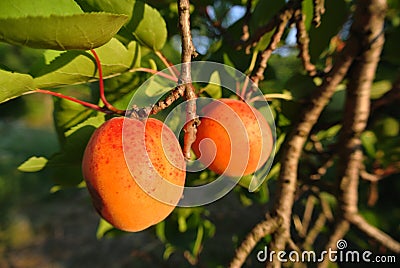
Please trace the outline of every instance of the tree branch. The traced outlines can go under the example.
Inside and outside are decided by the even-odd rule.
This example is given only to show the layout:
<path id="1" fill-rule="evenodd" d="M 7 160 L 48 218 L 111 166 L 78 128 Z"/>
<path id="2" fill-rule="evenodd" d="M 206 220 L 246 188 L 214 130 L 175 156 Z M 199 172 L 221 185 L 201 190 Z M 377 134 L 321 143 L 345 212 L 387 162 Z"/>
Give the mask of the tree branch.
<path id="1" fill-rule="evenodd" d="M 349 215 L 346 219 L 353 225 L 372 239 L 376 241 L 388 249 L 396 253 L 400 253 L 400 243 L 395 240 L 391 237 L 377 228 L 369 224 L 363 217 L 358 214 L 352 214 L 354 215 Z"/>
<path id="2" fill-rule="evenodd" d="M 360 136 L 366 127 L 369 116 L 370 108 L 370 93 L 372 84 L 384 42 L 384 37 L 382 33 L 386 11 L 386 1 L 382 0 L 359 0 L 356 8 L 354 23 L 351 30 L 352 36 L 359 37 L 359 42 L 363 49 L 355 62 L 351 72 L 348 87 L 344 114 L 347 116 L 344 119 L 339 139 L 342 148 L 339 152 L 339 166 L 338 175 L 339 179 L 338 183 L 339 221 L 341 225 L 337 225 L 335 231 L 330 237 L 328 245 L 324 248 L 331 248 L 337 240 L 342 238 L 346 233 L 348 228 L 349 222 L 353 222 L 368 235 L 378 235 L 378 240 L 384 247 L 389 236 L 367 224 L 358 214 L 358 187 L 360 172 L 362 169 L 363 152 L 362 154 Z M 400 245 L 396 242 L 392 240 L 390 245 L 392 249 L 400 250 Z M 321 267 L 327 266 L 327 257 Z M 347 226 L 343 229 L 339 226 Z"/>
<path id="3" fill-rule="evenodd" d="M 339 141 L 342 146 L 339 152 L 339 169 L 338 173 L 340 179 L 339 188 L 339 196 L 338 200 L 341 205 L 341 211 L 346 214 L 357 213 L 359 172 L 362 168 L 362 160 L 363 156 L 360 137 L 366 126 L 369 117 L 370 107 L 370 92 L 379 59 L 384 42 L 384 37 L 381 33 L 383 28 L 386 5 L 385 1 L 381 0 L 367 0 L 368 5 L 362 5 L 360 0 L 355 16 L 359 22 L 364 23 L 368 18 L 368 24 L 359 25 L 355 24 L 352 31 L 356 35 L 362 34 L 365 36 L 360 40 L 362 44 L 370 44 L 367 48 L 355 62 L 351 72 L 347 92 L 345 108 L 343 126 L 340 134 Z M 365 12 L 366 8 L 370 13 Z"/>
<path id="4" fill-rule="evenodd" d="M 186 120 L 187 122 L 184 127 L 184 143 L 183 154 L 186 159 L 190 159 L 190 149 L 192 144 L 196 138 L 198 119 L 196 115 L 196 95 L 192 86 L 191 73 L 191 60 L 196 54 L 192 39 L 190 27 L 190 5 L 189 0 L 178 0 L 179 26 L 181 36 L 182 48 L 181 59 L 182 65 L 180 77 L 179 76 L 178 92 L 184 90 L 184 95 L 187 101 L 186 116 Z"/>
<path id="5" fill-rule="evenodd" d="M 299 121 L 295 123 L 292 131 L 288 137 L 283 148 L 283 153 L 280 161 L 282 164 L 278 180 L 278 191 L 275 206 L 275 212 L 283 221 L 283 225 L 282 232 L 276 233 L 273 245 L 272 250 L 283 250 L 287 240 L 290 236 L 290 218 L 294 201 L 294 196 L 297 185 L 297 172 L 299 160 L 304 144 L 312 128 L 316 122 L 325 106 L 335 91 L 340 82 L 342 81 L 354 58 L 358 54 L 359 46 L 355 40 L 350 38 L 348 44 L 342 52 L 331 70 L 326 76 L 321 85 L 315 90 L 310 102 L 302 111 Z M 280 267 L 279 259 L 274 258 L 273 266 Z"/>
<path id="6" fill-rule="evenodd" d="M 312 128 L 316 122 L 325 106 L 346 74 L 356 55 L 359 53 L 360 45 L 355 37 L 350 37 L 346 46 L 340 54 L 332 69 L 326 75 L 322 83 L 314 92 L 310 101 L 302 111 L 299 121 L 294 124 L 292 131 L 286 139 L 282 149 L 283 153 L 280 162 L 282 164 L 278 180 L 277 194 L 275 202 L 274 213 L 282 224 L 274 233 L 274 238 L 271 244 L 271 250 L 283 250 L 290 236 L 290 225 L 291 216 L 297 185 L 297 172 L 299 160 L 304 144 Z M 272 263 L 266 265 L 271 265 L 279 268 L 281 264 L 275 255 Z"/>

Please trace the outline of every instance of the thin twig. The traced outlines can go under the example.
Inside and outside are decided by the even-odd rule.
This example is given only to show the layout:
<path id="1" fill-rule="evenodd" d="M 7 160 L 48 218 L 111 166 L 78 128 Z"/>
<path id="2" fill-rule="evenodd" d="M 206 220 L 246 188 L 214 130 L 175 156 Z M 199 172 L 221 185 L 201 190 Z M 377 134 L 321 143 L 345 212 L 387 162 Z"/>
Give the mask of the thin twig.
<path id="1" fill-rule="evenodd" d="M 279 224 L 276 218 L 269 218 L 258 224 L 252 229 L 241 244 L 236 250 L 235 256 L 231 262 L 229 267 L 232 268 L 242 267 L 243 264 L 250 253 L 256 245 L 261 239 L 267 235 L 272 234 L 278 228 Z"/>
<path id="2" fill-rule="evenodd" d="M 311 221 L 315 203 L 316 198 L 312 195 L 309 195 L 306 202 L 305 207 L 304 213 L 303 214 L 302 225 L 303 229 L 298 233 L 303 237 L 305 236 L 309 227 Z"/>
<path id="3" fill-rule="evenodd" d="M 341 219 L 338 219 L 338 220 L 331 235 L 330 234 L 328 242 L 325 248 L 331 250 L 336 250 L 337 248 L 338 241 L 343 238 L 348 231 L 350 227 L 349 221 Z M 329 266 L 330 261 L 328 257 L 325 257 L 323 261 L 324 262 L 319 263 L 318 266 L 320 268 L 325 268 Z"/>
<path id="4" fill-rule="evenodd" d="M 253 36 L 252 36 L 247 40 L 245 42 L 241 41 L 237 44 L 235 46 L 236 49 L 239 50 L 244 48 L 247 51 L 249 51 L 251 47 L 252 47 L 256 46 L 258 42 L 259 42 L 263 35 L 271 31 L 278 26 L 284 17 L 291 16 L 293 13 L 294 9 L 302 5 L 301 4 L 302 0 L 289 0 L 285 5 L 268 23 L 262 26 L 254 32 Z"/>
<path id="5" fill-rule="evenodd" d="M 252 1 L 253 0 L 247 0 L 246 5 L 246 10 L 245 14 L 243 18 L 244 21 L 242 27 L 242 35 L 240 39 L 243 42 L 248 40 L 250 36 L 249 29 L 249 21 L 251 17 Z"/>
<path id="6" fill-rule="evenodd" d="M 301 254 L 301 250 L 294 241 L 290 238 L 289 238 L 287 242 L 288 247 L 293 250 L 300 254 Z"/>
<path id="7" fill-rule="evenodd" d="M 313 0 L 313 5 L 314 3 L 313 10 L 313 24 L 316 26 L 314 27 L 319 27 L 321 22 L 321 15 L 323 15 L 325 13 L 324 0 Z"/>
<path id="8" fill-rule="evenodd" d="M 368 193 L 367 205 L 370 207 L 374 206 L 378 200 L 379 198 L 379 192 L 378 185 L 378 181 L 372 181 L 374 182 L 370 182 L 369 186 Z"/>
<path id="9" fill-rule="evenodd" d="M 325 160 L 322 164 L 317 170 L 317 172 L 311 175 L 310 174 L 310 178 L 314 180 L 318 180 L 323 176 L 325 175 L 329 167 L 331 167 L 334 163 L 334 158 L 335 154 L 333 154 L 328 157 L 330 158 L 325 159 Z"/>
<path id="10" fill-rule="evenodd" d="M 382 179 L 382 177 L 378 175 L 369 173 L 365 170 L 365 165 L 360 171 L 360 177 L 364 180 L 371 182 L 377 182 Z"/>
<path id="11" fill-rule="evenodd" d="M 245 80 L 243 84 L 241 92 L 239 96 L 242 100 L 245 100 L 246 98 L 246 91 L 247 91 L 250 80 L 248 76 L 247 77 L 246 75 Z"/>
<path id="12" fill-rule="evenodd" d="M 298 47 L 300 51 L 299 53 L 299 57 L 301 60 L 303 64 L 304 69 L 307 71 L 310 76 L 314 76 L 318 73 L 317 72 L 315 65 L 311 63 L 311 60 L 309 52 L 309 42 L 310 42 L 307 30 L 305 24 L 305 17 L 301 9 L 297 9 L 294 14 L 294 18 L 296 26 L 297 31 L 296 38 Z"/>
<path id="13" fill-rule="evenodd" d="M 196 113 L 196 95 L 194 91 L 194 88 L 191 83 L 191 58 L 196 55 L 195 49 L 192 40 L 190 25 L 190 5 L 189 0 L 178 0 L 179 24 L 180 34 L 181 32 L 182 51 L 181 60 L 182 64 L 181 73 L 179 79 L 179 83 L 178 87 L 180 92 L 183 88 L 185 93 L 184 95 L 187 101 L 186 116 L 186 123 L 184 127 L 184 141 L 183 154 L 186 159 L 190 159 L 190 154 L 191 146 L 196 138 L 198 119 Z"/>
<path id="14" fill-rule="evenodd" d="M 311 249 L 311 244 L 312 246 L 314 242 L 325 226 L 326 220 L 326 215 L 325 217 L 324 213 L 320 213 L 316 220 L 315 220 L 314 224 L 310 229 L 306 235 L 303 243 L 302 247 L 308 250 Z"/>
<path id="15" fill-rule="evenodd" d="M 322 194 L 319 194 L 318 197 L 322 210 L 323 213 L 327 220 L 332 222 L 334 219 L 334 218 L 331 207 L 327 200 L 320 195 Z"/>
<path id="16" fill-rule="evenodd" d="M 292 16 L 294 11 L 290 9 L 280 15 L 275 31 L 271 38 L 270 42 L 265 50 L 261 53 L 259 66 L 255 73 L 251 78 L 253 80 L 254 86 L 258 86 L 259 81 L 262 81 L 264 78 L 264 72 L 267 66 L 267 62 L 272 54 L 272 53 L 277 47 L 280 41 L 285 29 L 288 22 Z"/>

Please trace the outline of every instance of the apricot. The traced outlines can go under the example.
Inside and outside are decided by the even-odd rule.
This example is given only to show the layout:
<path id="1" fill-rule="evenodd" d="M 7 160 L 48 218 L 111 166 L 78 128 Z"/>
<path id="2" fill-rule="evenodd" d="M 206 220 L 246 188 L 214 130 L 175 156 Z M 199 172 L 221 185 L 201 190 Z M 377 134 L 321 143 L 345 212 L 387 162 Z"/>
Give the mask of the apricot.
<path id="1" fill-rule="evenodd" d="M 221 99 L 206 105 L 202 110 L 203 114 L 198 127 L 196 141 L 193 143 L 192 148 L 199 161 L 205 165 L 211 170 L 218 174 L 223 174 L 229 176 L 243 176 L 253 173 L 264 165 L 272 152 L 273 140 L 271 129 L 265 118 L 259 111 L 242 101 L 231 99 Z"/>
<path id="2" fill-rule="evenodd" d="M 144 121 L 119 117 L 108 120 L 94 132 L 85 150 L 82 164 L 83 176 L 95 208 L 102 217 L 116 228 L 126 231 L 134 232 L 143 230 L 165 219 L 172 211 L 181 198 L 186 175 L 184 158 L 179 144 L 173 132 L 164 124 L 160 121 L 155 119 L 148 119 Z"/>

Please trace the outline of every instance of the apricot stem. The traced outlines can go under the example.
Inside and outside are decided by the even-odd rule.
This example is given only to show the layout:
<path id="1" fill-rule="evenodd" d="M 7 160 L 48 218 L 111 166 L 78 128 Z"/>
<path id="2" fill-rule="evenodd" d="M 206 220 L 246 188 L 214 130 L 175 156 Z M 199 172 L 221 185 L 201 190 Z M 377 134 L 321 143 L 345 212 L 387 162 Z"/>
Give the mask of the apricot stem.
<path id="1" fill-rule="evenodd" d="M 248 86 L 250 78 L 247 76 L 246 76 L 244 81 L 242 89 L 239 97 L 243 100 L 245 100 L 246 96 L 246 93 Z"/>

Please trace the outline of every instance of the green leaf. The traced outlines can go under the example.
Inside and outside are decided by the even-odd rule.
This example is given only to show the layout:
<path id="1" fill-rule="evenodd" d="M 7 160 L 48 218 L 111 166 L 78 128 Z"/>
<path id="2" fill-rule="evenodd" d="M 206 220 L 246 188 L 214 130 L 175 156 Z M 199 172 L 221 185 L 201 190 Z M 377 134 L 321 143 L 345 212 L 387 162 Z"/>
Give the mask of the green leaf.
<path id="1" fill-rule="evenodd" d="M 161 241 L 164 243 L 166 243 L 167 239 L 166 240 L 165 229 L 165 221 L 162 221 L 156 225 L 155 228 L 156 235 L 160 240 Z"/>
<path id="2" fill-rule="evenodd" d="M 345 0 L 325 0 L 326 7 L 326 11 L 321 18 L 321 25 L 317 28 L 311 27 L 309 35 L 310 35 L 310 43 L 309 48 L 312 62 L 316 62 L 320 56 L 323 51 L 328 48 L 331 38 L 338 33 L 341 28 L 347 17 L 348 10 L 346 5 Z"/>
<path id="3" fill-rule="evenodd" d="M 250 19 L 249 26 L 250 33 L 252 34 L 259 28 L 263 26 L 268 23 L 277 12 L 284 6 L 286 1 L 284 0 L 276 0 L 272 1 L 258 1 L 258 2 L 254 8 L 254 11 Z"/>
<path id="4" fill-rule="evenodd" d="M 273 17 L 285 4 L 285 0 L 276 0 L 274 1 L 258 1 L 255 7 L 252 15 L 249 22 L 249 29 L 251 36 L 261 27 L 265 26 Z M 256 51 L 261 51 L 265 50 L 270 41 L 274 31 L 273 29 L 262 36 L 260 40 L 257 44 L 254 49 Z M 243 21 L 242 23 L 239 25 L 243 25 Z"/>
<path id="5" fill-rule="evenodd" d="M 104 114 L 99 114 L 98 116 L 89 118 L 87 120 L 71 129 L 66 135 L 65 141 L 62 145 L 61 151 L 51 156 L 45 168 L 45 170 L 50 172 L 55 183 L 64 186 L 77 186 L 83 180 L 81 166 L 84 151 L 89 140 L 96 128 L 104 122 Z"/>
<path id="6" fill-rule="evenodd" d="M 222 97 L 222 92 L 220 75 L 219 75 L 218 71 L 214 71 L 211 75 L 209 83 L 206 87 L 203 88 L 203 91 L 207 92 L 207 94 L 211 97 L 215 99 L 218 99 Z"/>
<path id="7" fill-rule="evenodd" d="M 302 102 L 309 98 L 315 88 L 314 82 L 312 78 L 306 75 L 298 73 L 292 75 L 286 83 L 285 87 L 290 93 L 292 97 L 293 101 L 286 101 L 281 103 L 282 113 L 285 117 L 291 120 L 291 121 L 295 119 L 299 116 L 299 111 L 303 106 Z"/>
<path id="8" fill-rule="evenodd" d="M 375 124 L 374 128 L 379 136 L 384 138 L 393 137 L 397 137 L 399 134 L 399 130 L 400 128 L 398 119 L 391 117 L 384 117 L 384 118 L 380 120 Z"/>
<path id="9" fill-rule="evenodd" d="M 96 233 L 96 238 L 99 239 L 103 238 L 108 232 L 114 229 L 114 227 L 109 223 L 103 219 L 101 218 L 99 221 L 99 222 Z"/>
<path id="10" fill-rule="evenodd" d="M 57 133 L 58 134 L 60 143 L 63 144 L 65 141 L 66 136 L 66 132 L 70 130 L 73 127 L 83 122 L 96 113 L 96 111 L 91 110 L 77 103 L 67 100 L 58 98 L 54 98 L 54 107 L 53 116 Z"/>
<path id="11" fill-rule="evenodd" d="M 31 91 L 35 88 L 34 86 L 33 79 L 30 75 L 10 72 L 6 71 L 0 69 L 0 103 L 4 102 L 22 95 L 27 92 Z"/>
<path id="12" fill-rule="evenodd" d="M 89 118 L 83 122 L 73 127 L 67 131 L 65 133 L 66 137 L 70 136 L 81 128 L 87 126 L 92 126 L 96 128 L 100 127 L 105 121 L 105 117 L 104 114 L 97 114 L 99 115 L 95 116 Z"/>
<path id="13" fill-rule="evenodd" d="M 326 106 L 321 114 L 319 121 L 325 123 L 330 123 L 334 122 L 339 121 L 343 118 L 343 113 L 346 99 L 346 95 L 345 86 L 343 85 L 339 85 L 337 89 L 331 98 L 330 102 Z"/>
<path id="14" fill-rule="evenodd" d="M 178 230 L 183 233 L 187 231 L 187 224 L 186 219 L 187 221 L 187 216 L 185 215 L 178 215 Z"/>
<path id="15" fill-rule="evenodd" d="M 72 0 L 37 0 L 33 1 L 29 0 L 2 0 L 0 3 L 0 18 L 12 18 L 28 16 L 45 16 L 53 14 L 54 15 L 66 15 L 79 14 L 83 13 L 80 7 Z"/>
<path id="16" fill-rule="evenodd" d="M 119 33 L 130 41 L 133 38 L 148 47 L 155 51 L 161 50 L 166 42 L 167 36 L 167 30 L 165 21 L 159 12 L 155 9 L 141 1 L 128 0 L 124 1 L 118 0 L 77 0 L 83 9 L 87 11 L 92 10 L 109 12 L 128 15 L 129 21 Z"/>
<path id="17" fill-rule="evenodd" d="M 97 68 L 93 57 L 91 53 L 80 51 L 66 51 L 54 59 L 50 64 L 43 66 L 42 70 L 34 80 L 36 87 L 42 88 L 84 83 L 97 79 L 98 75 Z M 134 65 L 139 65 L 140 51 L 138 44 L 135 42 L 131 42 L 127 48 L 120 42 L 117 39 L 113 38 L 105 45 L 95 50 L 100 57 L 104 77 L 105 77 L 126 71 Z"/>
<path id="18" fill-rule="evenodd" d="M 130 21 L 132 16 L 132 12 L 135 1 L 136 0 L 75 0 L 81 7 L 85 12 L 96 11 L 104 11 L 113 13 L 118 14 L 124 14 L 128 16 Z"/>
<path id="19" fill-rule="evenodd" d="M 43 48 L 59 50 L 65 50 L 76 49 L 87 50 L 101 46 L 108 42 L 119 30 L 127 20 L 127 15 L 104 13 L 88 13 L 86 14 L 63 15 L 37 16 L 29 16 L 14 18 L 0 18 L 0 40 L 15 45 L 23 45 L 35 48 Z"/>
<path id="20" fill-rule="evenodd" d="M 392 83 L 388 80 L 383 80 L 375 82 L 374 82 L 371 87 L 371 99 L 376 99 L 382 96 L 383 95 L 392 88 Z"/>
<path id="21" fill-rule="evenodd" d="M 81 166 L 84 151 L 89 140 L 92 134 L 96 128 L 92 126 L 85 126 L 74 132 L 72 135 L 67 137 L 66 141 L 61 151 L 51 156 L 45 168 L 45 170 L 49 171 L 51 174 L 54 182 L 62 186 L 76 186 L 83 180 Z"/>
<path id="22" fill-rule="evenodd" d="M 376 150 L 375 146 L 377 142 L 377 137 L 376 137 L 374 132 L 370 131 L 364 131 L 361 136 L 361 141 L 364 148 L 369 157 L 374 158 L 375 158 L 376 154 Z"/>
<path id="23" fill-rule="evenodd" d="M 126 15 L 120 14 L 96 13 L 84 14 L 80 7 L 72 0 L 39 0 L 35 1 L 23 0 L 14 1 L 12 0 L 4 0 L 0 2 L 0 41 L 4 41 L 13 44 L 20 45 L 24 45 L 36 48 L 44 48 L 61 50 L 74 49 L 89 49 L 101 46 L 110 40 L 119 30 L 128 19 Z"/>
<path id="24" fill-rule="evenodd" d="M 173 251 L 179 249 L 187 252 L 193 260 L 196 260 L 206 239 L 213 236 L 215 232 L 215 226 L 208 220 L 203 218 L 207 212 L 204 208 L 176 208 L 169 218 L 156 226 L 156 233 L 160 240 L 166 244 L 166 250 L 163 257 L 168 258 Z"/>
<path id="25" fill-rule="evenodd" d="M 165 78 L 158 76 L 152 76 L 151 78 L 146 81 L 146 85 L 145 94 L 149 97 L 159 97 L 173 89 L 176 85 L 176 83 Z"/>
<path id="26" fill-rule="evenodd" d="M 27 160 L 18 167 L 18 170 L 24 172 L 36 172 L 41 170 L 44 168 L 48 161 L 46 158 L 42 157 L 34 157 L 36 156 L 32 157 Z"/>
<path id="27" fill-rule="evenodd" d="M 397 27 L 393 29 L 390 29 L 386 32 L 385 30 L 385 42 L 384 47 L 382 53 L 382 59 L 391 63 L 395 65 L 400 65 L 400 57 L 398 51 L 398 38 L 400 35 L 400 27 Z"/>
<path id="28" fill-rule="evenodd" d="M 306 75 L 303 75 L 299 73 L 294 73 L 286 83 L 285 86 L 290 92 L 292 96 L 294 101 L 298 101 L 309 97 L 315 88 L 315 85 L 312 78 Z"/>
<path id="29" fill-rule="evenodd" d="M 144 3 L 140 1 L 134 1 L 134 7 L 132 13 L 132 18 L 130 22 L 126 26 L 127 31 L 131 32 L 136 39 L 141 43 L 154 50 L 157 51 L 162 49 L 166 41 L 167 37 L 167 33 L 166 24 L 163 18 L 159 12 L 155 9 Z"/>
<path id="30" fill-rule="evenodd" d="M 311 26 L 313 18 L 313 14 L 314 10 L 313 6 L 313 0 L 304 0 L 302 3 L 302 8 L 303 16 L 305 16 L 305 25 L 307 30 L 309 30 Z"/>
<path id="31" fill-rule="evenodd" d="M 254 49 L 257 51 L 261 51 L 265 50 L 270 42 L 272 35 L 273 37 L 274 31 L 270 31 L 263 35 L 259 42 L 257 44 Z"/>
<path id="32" fill-rule="evenodd" d="M 341 128 L 341 125 L 339 124 L 337 124 L 325 130 L 323 130 L 319 131 L 316 135 L 318 140 L 330 139 L 336 136 L 339 132 Z"/>

